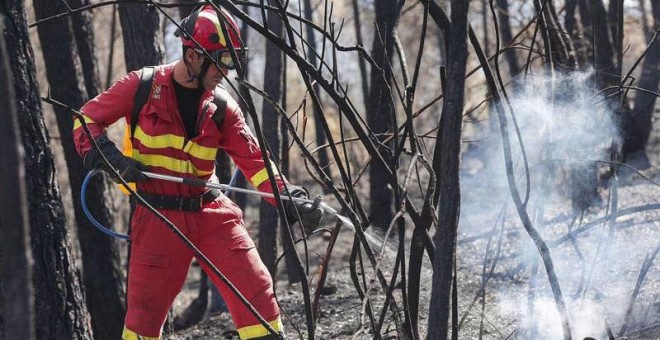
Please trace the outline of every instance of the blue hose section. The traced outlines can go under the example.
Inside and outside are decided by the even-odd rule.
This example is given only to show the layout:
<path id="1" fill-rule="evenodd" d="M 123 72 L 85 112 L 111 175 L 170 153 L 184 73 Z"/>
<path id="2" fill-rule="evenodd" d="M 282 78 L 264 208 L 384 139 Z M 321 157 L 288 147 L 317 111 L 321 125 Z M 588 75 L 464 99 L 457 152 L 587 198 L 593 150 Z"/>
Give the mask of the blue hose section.
<path id="1" fill-rule="evenodd" d="M 84 180 L 82 184 L 81 191 L 81 205 L 84 213 L 90 222 L 99 230 L 107 235 L 117 238 L 125 240 L 130 240 L 130 236 L 114 232 L 100 224 L 91 214 L 88 209 L 86 201 L 86 190 L 89 183 L 90 179 L 103 170 L 97 169 L 92 169 L 87 175 Z"/>

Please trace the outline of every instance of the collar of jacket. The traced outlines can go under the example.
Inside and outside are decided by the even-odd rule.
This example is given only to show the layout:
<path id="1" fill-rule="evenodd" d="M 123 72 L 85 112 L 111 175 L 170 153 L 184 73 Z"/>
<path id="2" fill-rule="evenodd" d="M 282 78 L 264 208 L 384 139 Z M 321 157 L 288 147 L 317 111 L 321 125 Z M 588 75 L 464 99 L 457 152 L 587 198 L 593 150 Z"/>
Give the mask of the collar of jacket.
<path id="1" fill-rule="evenodd" d="M 153 83 L 155 87 L 156 86 L 165 87 L 160 91 L 167 89 L 167 91 L 171 91 L 174 100 L 173 86 L 173 74 L 174 66 L 177 62 L 176 61 L 171 63 L 157 66 L 155 68 Z M 200 104 L 199 108 L 200 110 L 206 106 L 206 103 L 213 100 L 213 91 L 209 90 L 205 90 L 200 100 Z"/>

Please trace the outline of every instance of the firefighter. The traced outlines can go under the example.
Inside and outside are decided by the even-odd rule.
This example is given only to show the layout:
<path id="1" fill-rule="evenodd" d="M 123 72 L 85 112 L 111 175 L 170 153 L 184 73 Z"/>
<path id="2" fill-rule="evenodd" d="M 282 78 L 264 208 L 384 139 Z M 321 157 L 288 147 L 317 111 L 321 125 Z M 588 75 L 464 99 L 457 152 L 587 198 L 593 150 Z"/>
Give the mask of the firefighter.
<path id="1" fill-rule="evenodd" d="M 123 117 L 130 122 L 134 99 L 141 80 L 139 71 L 132 72 L 120 79 L 109 89 L 81 107 L 86 122 L 102 153 L 127 182 L 137 182 L 137 192 L 180 229 L 240 291 L 276 332 L 283 332 L 280 314 L 274 295 L 271 277 L 261 260 L 244 224 L 242 210 L 225 196 L 202 188 L 147 178 L 142 171 L 207 180 L 214 174 L 216 153 L 220 148 L 224 149 L 253 186 L 263 192 L 273 193 L 265 166 L 271 166 L 280 193 L 287 187 L 292 196 L 306 198 L 310 195 L 304 188 L 292 185 L 271 165 L 264 162 L 257 142 L 247 125 L 236 101 L 229 97 L 224 109 L 215 105 L 214 91 L 225 90 L 218 84 L 238 62 L 230 51 L 231 45 L 238 54 L 246 52 L 241 44 L 238 26 L 229 14 L 207 5 L 194 10 L 181 24 L 176 34 L 182 39 L 183 57 L 170 64 L 156 66 L 148 99 L 139 112 L 131 139 L 133 151 L 130 157 L 123 155 L 104 133 L 106 127 Z M 165 224 L 144 206 L 138 204 L 131 219 L 131 238 L 127 296 L 127 312 L 122 339 L 159 339 L 167 313 L 184 282 L 194 254 Z M 276 339 L 223 283 L 202 264 L 225 300 L 241 339 Z M 86 167 L 110 170 L 77 121 L 74 127 L 74 141 Z M 323 214 L 321 209 L 309 203 L 285 201 L 285 208 L 289 221 L 299 220 L 307 229 L 318 226 Z"/>

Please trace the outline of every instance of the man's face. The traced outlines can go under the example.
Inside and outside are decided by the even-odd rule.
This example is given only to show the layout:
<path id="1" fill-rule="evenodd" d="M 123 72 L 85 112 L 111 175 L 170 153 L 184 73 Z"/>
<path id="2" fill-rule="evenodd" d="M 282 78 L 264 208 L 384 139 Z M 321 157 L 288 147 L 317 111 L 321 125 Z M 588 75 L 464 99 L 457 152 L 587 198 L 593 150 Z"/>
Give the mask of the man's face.
<path id="1" fill-rule="evenodd" d="M 205 90 L 211 90 L 215 88 L 222 80 L 226 76 L 228 72 L 227 68 L 217 66 L 212 62 L 206 73 L 201 80 Z M 189 49 L 190 54 L 189 56 L 190 64 L 192 71 L 198 78 L 202 71 L 202 68 L 206 59 L 205 55 L 194 51 Z"/>
<path id="2" fill-rule="evenodd" d="M 212 63 L 209 67 L 207 72 L 202 80 L 204 85 L 204 89 L 210 90 L 214 89 L 222 80 L 227 74 L 228 70 L 225 68 L 220 67 L 220 68 L 213 64 Z"/>

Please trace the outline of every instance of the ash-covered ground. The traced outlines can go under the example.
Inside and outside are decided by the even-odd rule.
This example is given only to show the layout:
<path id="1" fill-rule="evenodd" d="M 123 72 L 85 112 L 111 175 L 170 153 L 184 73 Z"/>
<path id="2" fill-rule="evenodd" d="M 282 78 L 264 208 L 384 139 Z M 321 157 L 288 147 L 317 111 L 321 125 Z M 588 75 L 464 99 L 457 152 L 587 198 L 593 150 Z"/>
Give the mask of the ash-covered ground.
<path id="1" fill-rule="evenodd" d="M 660 245 L 660 211 L 648 205 L 660 202 L 660 186 L 635 175 L 620 180 L 616 190 L 617 211 L 624 213 L 616 219 L 594 224 L 612 211 L 613 189 L 602 187 L 598 190 L 603 203 L 577 215 L 561 195 L 545 197 L 542 213 L 536 202 L 530 199 L 530 214 L 536 227 L 549 245 L 553 263 L 570 317 L 573 339 L 596 338 L 660 339 L 660 268 L 653 257 Z M 459 297 L 460 339 L 563 339 L 563 333 L 559 316 L 543 262 L 521 223 L 512 203 L 494 196 L 488 201 L 482 201 L 483 195 L 475 191 L 464 193 L 457 257 Z M 328 283 L 337 288 L 333 294 L 322 296 L 320 302 L 320 315 L 316 330 L 316 339 L 372 339 L 371 326 L 350 276 L 348 260 L 353 240 L 352 233 L 347 228 L 340 235 L 332 255 Z M 304 307 L 300 284 L 288 285 L 285 273 L 277 275 L 277 291 L 288 338 L 306 338 Z M 165 336 L 171 340 L 196 339 L 238 339 L 227 313 L 210 317 L 193 327 Z M 427 311 L 431 288 L 432 268 L 426 257 L 421 279 L 420 334 L 424 338 L 428 321 Z M 181 313 L 197 295 L 198 279 L 197 269 L 192 269 L 187 288 L 175 302 L 175 312 Z M 327 237 L 314 237 L 309 241 L 313 273 L 327 245 Z M 379 284 L 373 283 L 369 294 L 376 317 L 380 315 L 385 293 Z M 386 338 L 397 339 L 395 324 L 389 314 L 384 323 L 381 334 Z M 393 251 L 387 250 L 381 266 L 389 280 L 395 255 Z M 660 182 L 660 171 L 653 169 L 644 172 L 652 181 Z M 649 209 L 633 213 L 625 213 L 636 207 Z M 574 237 L 562 239 L 569 231 L 574 231 Z M 311 274 L 312 288 L 319 276 Z M 396 297 L 399 304 L 401 300 L 400 289 L 396 289 Z M 366 269 L 368 279 L 373 277 L 372 269 Z M 643 266 L 647 267 L 644 277 L 639 276 Z M 481 190 L 487 191 L 493 189 L 485 186 Z"/>

